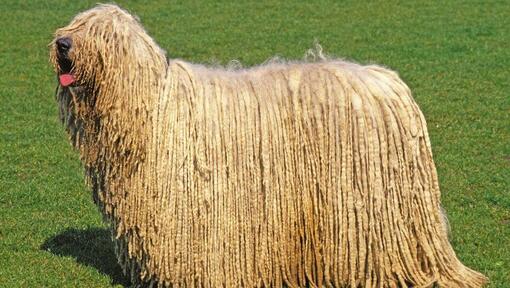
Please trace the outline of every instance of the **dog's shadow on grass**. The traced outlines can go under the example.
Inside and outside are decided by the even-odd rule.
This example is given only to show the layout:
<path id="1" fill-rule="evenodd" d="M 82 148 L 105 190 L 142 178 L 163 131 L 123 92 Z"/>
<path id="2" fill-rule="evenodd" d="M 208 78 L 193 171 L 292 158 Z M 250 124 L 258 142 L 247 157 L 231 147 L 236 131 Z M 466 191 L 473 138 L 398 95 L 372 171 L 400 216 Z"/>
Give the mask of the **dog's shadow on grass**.
<path id="1" fill-rule="evenodd" d="M 111 238 L 111 234 L 109 230 L 104 228 L 91 228 L 82 230 L 70 228 L 51 238 L 45 241 L 41 249 L 52 253 L 59 256 L 72 256 L 78 263 L 92 267 L 111 278 L 112 284 L 127 287 L 130 285 L 129 279 L 123 275 L 121 268 L 117 262 L 114 250 L 114 246 Z"/>

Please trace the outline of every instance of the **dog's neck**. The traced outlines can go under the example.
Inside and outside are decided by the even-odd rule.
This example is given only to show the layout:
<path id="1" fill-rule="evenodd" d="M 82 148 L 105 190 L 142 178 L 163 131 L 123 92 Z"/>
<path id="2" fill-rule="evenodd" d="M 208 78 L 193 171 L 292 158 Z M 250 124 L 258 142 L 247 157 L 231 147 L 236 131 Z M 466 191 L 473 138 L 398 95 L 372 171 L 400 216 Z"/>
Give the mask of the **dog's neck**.
<path id="1" fill-rule="evenodd" d="M 106 101 L 99 101 L 100 97 L 105 97 L 99 93 L 95 93 L 90 89 L 80 86 L 75 87 L 61 88 L 57 95 L 60 109 L 60 117 L 65 126 L 72 144 L 79 152 L 82 161 L 89 174 L 94 174 L 93 179 L 86 179 L 90 182 L 101 182 L 116 183 L 115 179 L 128 179 L 145 160 L 147 145 L 150 135 L 144 135 L 152 131 L 151 109 L 155 104 L 153 99 L 144 99 L 145 103 L 138 105 L 130 97 L 143 97 L 139 95 L 125 95 L 105 105 Z M 90 183 L 93 187 L 98 185 L 103 187 L 103 183 Z M 100 175 L 92 171 L 102 171 Z M 147 95 L 157 95 L 157 93 L 151 93 Z M 104 181 L 106 177 L 109 181 Z"/>

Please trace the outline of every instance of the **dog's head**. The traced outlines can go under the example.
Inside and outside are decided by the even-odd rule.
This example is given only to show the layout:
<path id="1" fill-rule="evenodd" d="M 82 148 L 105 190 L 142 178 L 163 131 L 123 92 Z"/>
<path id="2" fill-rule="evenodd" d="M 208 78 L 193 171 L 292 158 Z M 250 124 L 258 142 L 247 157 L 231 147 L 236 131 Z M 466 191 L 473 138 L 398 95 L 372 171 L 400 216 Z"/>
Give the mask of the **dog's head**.
<path id="1" fill-rule="evenodd" d="M 135 17 L 117 6 L 113 5 L 99 5 L 91 9 L 77 15 L 68 26 L 61 28 L 56 31 L 54 40 L 50 44 L 50 59 L 53 64 L 62 87 L 77 86 L 97 87 L 103 85 L 126 85 L 118 81 L 133 81 L 132 76 L 141 67 L 159 67 L 166 61 L 164 53 L 148 35 Z"/>

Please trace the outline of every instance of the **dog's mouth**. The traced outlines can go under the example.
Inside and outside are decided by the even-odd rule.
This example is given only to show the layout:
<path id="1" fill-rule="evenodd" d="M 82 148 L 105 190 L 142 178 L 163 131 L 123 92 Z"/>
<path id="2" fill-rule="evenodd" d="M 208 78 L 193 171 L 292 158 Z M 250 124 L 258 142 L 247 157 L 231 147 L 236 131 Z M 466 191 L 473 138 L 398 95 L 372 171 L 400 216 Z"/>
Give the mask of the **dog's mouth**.
<path id="1" fill-rule="evenodd" d="M 71 60 L 67 58 L 63 58 L 65 59 L 59 59 L 59 71 L 60 69 L 59 77 L 59 81 L 61 86 L 66 87 L 72 85 L 76 80 L 72 72 L 73 65 Z"/>

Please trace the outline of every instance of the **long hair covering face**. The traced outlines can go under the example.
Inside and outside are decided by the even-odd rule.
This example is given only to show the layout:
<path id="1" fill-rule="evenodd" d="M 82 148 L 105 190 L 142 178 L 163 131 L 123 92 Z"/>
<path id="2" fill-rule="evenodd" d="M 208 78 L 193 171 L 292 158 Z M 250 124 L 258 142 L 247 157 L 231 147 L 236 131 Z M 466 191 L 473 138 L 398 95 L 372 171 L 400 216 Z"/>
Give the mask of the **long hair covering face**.
<path id="1" fill-rule="evenodd" d="M 464 266 L 456 257 L 449 243 L 440 208 L 440 192 L 425 121 L 408 88 L 394 72 L 377 66 L 366 66 L 333 60 L 304 63 L 271 64 L 244 70 L 213 69 L 176 60 L 165 62 L 163 53 L 133 17 L 114 6 L 106 5 L 81 15 L 84 24 L 64 28 L 58 34 L 83 35 L 74 59 L 77 75 L 84 72 L 88 88 L 73 87 L 60 89 L 59 98 L 62 113 L 73 139 L 89 139 L 77 145 L 87 169 L 87 174 L 102 213 L 112 226 L 120 264 L 134 281 L 160 286 L 213 287 L 305 287 L 431 287 L 435 284 L 445 287 L 480 287 L 485 281 L 484 276 Z M 120 46 L 88 43 L 113 38 L 129 39 Z M 106 23 L 115 20 L 119 25 L 95 27 L 96 23 Z M 96 54 L 102 55 L 101 67 Z"/>

